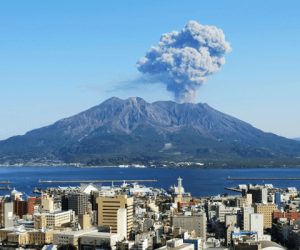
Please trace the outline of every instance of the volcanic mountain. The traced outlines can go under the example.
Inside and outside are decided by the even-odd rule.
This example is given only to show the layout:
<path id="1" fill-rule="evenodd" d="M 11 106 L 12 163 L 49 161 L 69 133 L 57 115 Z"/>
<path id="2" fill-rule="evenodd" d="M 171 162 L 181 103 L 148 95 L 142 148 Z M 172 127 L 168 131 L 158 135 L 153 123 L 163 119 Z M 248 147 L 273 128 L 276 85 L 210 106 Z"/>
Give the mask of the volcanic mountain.
<path id="1" fill-rule="evenodd" d="M 240 120 L 215 110 L 208 105 L 200 103 L 196 104 L 186 103 L 180 104 L 170 101 L 161 101 L 149 103 L 140 98 L 131 98 L 124 100 L 114 97 L 90 109 L 68 118 L 62 119 L 49 126 L 33 130 L 22 136 L 15 136 L 0 142 L 0 156 L 2 160 L 8 157 L 29 159 L 36 157 L 53 157 L 68 162 L 76 160 L 78 162 L 87 162 L 92 159 L 102 157 L 144 157 L 166 159 L 170 159 L 174 157 L 234 159 L 245 158 L 293 158 L 300 155 L 300 142 L 284 138 L 271 133 L 266 133 Z"/>

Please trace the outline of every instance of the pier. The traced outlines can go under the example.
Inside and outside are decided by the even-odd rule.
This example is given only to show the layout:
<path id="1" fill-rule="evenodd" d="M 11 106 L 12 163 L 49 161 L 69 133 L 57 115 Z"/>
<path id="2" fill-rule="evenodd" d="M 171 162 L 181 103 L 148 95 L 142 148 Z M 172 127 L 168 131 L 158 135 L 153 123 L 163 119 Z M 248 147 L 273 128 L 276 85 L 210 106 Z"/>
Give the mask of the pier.
<path id="1" fill-rule="evenodd" d="M 43 180 L 39 180 L 38 183 L 108 183 L 112 182 L 116 183 L 131 182 L 156 182 L 158 181 L 154 179 L 152 180 Z"/>
<path id="2" fill-rule="evenodd" d="M 8 180 L 6 181 L 0 181 L 0 184 L 4 184 L 9 183 L 11 182 Z"/>
<path id="3" fill-rule="evenodd" d="M 224 189 L 236 192 L 240 192 L 241 194 L 242 190 L 242 189 L 235 188 L 231 187 L 227 187 Z"/>
<path id="4" fill-rule="evenodd" d="M 300 177 L 228 177 L 227 180 L 300 180 Z"/>

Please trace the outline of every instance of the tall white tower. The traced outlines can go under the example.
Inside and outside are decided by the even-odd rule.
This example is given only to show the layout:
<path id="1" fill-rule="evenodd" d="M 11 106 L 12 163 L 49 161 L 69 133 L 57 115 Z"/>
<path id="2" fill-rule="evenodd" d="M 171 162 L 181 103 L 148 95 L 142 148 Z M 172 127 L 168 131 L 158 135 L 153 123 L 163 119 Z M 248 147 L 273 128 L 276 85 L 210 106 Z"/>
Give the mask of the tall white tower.
<path id="1" fill-rule="evenodd" d="M 179 195 L 182 195 L 182 178 L 179 177 L 178 180 L 178 191 Z"/>

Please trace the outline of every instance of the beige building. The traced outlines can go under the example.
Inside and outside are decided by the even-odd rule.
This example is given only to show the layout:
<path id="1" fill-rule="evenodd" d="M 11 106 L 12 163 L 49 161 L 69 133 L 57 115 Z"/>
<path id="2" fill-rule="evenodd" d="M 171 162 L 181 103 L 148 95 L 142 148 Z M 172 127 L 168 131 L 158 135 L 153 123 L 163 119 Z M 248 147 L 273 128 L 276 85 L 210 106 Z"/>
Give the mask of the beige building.
<path id="1" fill-rule="evenodd" d="M 10 228 L 6 228 L 0 229 L 0 242 L 1 242 L 6 239 L 7 239 L 8 235 L 7 237 L 8 234 L 13 232 L 14 231 L 14 227 L 8 227 Z"/>
<path id="2" fill-rule="evenodd" d="M 236 198 L 236 206 L 241 207 L 239 208 L 248 207 L 252 206 L 252 194 L 248 194 L 246 193 L 244 197 L 242 197 Z"/>
<path id="3" fill-rule="evenodd" d="M 79 214 L 78 217 L 78 222 L 80 225 L 82 230 L 83 228 L 84 230 L 90 228 L 91 226 L 91 222 L 90 224 L 91 219 L 89 215 L 86 213 L 84 214 Z"/>
<path id="4" fill-rule="evenodd" d="M 117 233 L 118 231 L 118 210 L 121 209 L 126 208 L 127 210 L 127 236 L 128 238 L 133 227 L 133 197 L 128 198 L 127 195 L 116 195 L 112 198 L 106 197 L 98 197 L 96 200 L 98 207 L 98 225 L 101 226 L 111 226 L 111 232 L 113 233 Z"/>
<path id="5" fill-rule="evenodd" d="M 53 213 L 54 211 L 54 202 L 52 197 L 47 194 L 42 194 L 41 205 L 41 211 L 45 213 Z"/>
<path id="6" fill-rule="evenodd" d="M 27 237 L 23 235 L 28 233 L 24 226 L 14 226 L 16 227 L 12 227 L 1 229 L 0 230 L 0 239 L 1 243 L 3 240 L 8 240 L 8 237 L 11 242 L 11 243 L 18 244 L 24 241 L 24 236 L 25 238 Z M 21 235 L 20 237 L 16 237 L 19 235 Z M 25 240 L 26 242 L 26 239 Z"/>
<path id="7" fill-rule="evenodd" d="M 39 229 L 46 228 L 47 224 L 47 220 L 45 215 L 36 215 L 34 219 L 34 223 L 35 229 Z"/>
<path id="8" fill-rule="evenodd" d="M 189 216 L 173 216 L 172 219 L 172 226 L 175 228 L 181 227 L 183 229 L 188 230 L 188 232 L 195 230 L 197 238 L 198 237 L 202 237 L 206 238 L 206 223 L 207 219 L 205 213 L 194 213 L 193 215 Z"/>
<path id="9" fill-rule="evenodd" d="M 255 214 L 256 213 L 260 213 L 264 215 L 264 228 L 272 228 L 272 215 L 274 210 L 278 210 L 278 205 L 276 204 L 268 204 L 257 203 L 253 204 Z"/>
<path id="10" fill-rule="evenodd" d="M 52 244 L 53 240 L 53 234 L 55 233 L 59 233 L 60 231 L 61 230 L 56 230 L 48 229 L 46 230 L 34 230 L 29 232 L 29 242 L 30 244 L 43 245 L 48 244 Z"/>
<path id="11" fill-rule="evenodd" d="M 35 214 L 35 216 L 39 216 L 40 217 L 44 216 L 46 219 L 46 225 L 49 227 L 61 227 L 61 226 L 75 221 L 75 215 L 74 211 L 70 210 L 68 211 L 62 211 L 55 213 L 49 213 Z"/>
<path id="12" fill-rule="evenodd" d="M 8 233 L 8 243 L 12 244 L 23 245 L 29 244 L 29 235 L 27 231 L 25 232 L 14 232 Z"/>
<path id="13" fill-rule="evenodd" d="M 70 231 L 65 231 L 53 234 L 53 245 L 58 245 L 60 246 L 70 244 L 74 245 L 78 250 L 78 239 L 84 235 L 86 234 L 93 233 L 97 233 L 99 229 L 95 228 L 91 228 L 86 230 Z"/>

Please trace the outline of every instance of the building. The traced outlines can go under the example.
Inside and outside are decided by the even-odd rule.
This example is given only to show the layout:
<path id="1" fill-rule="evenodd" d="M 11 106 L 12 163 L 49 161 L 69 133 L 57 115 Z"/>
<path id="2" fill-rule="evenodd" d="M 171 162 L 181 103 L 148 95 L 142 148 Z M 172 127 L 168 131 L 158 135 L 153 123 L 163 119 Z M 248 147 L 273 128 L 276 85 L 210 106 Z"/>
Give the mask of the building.
<path id="1" fill-rule="evenodd" d="M 46 222 L 48 227 L 60 227 L 63 225 L 69 224 L 70 223 L 75 222 L 75 213 L 71 210 L 67 211 L 63 211 L 55 213 L 46 213 L 36 214 L 39 216 L 45 216 L 46 218 Z"/>
<path id="2" fill-rule="evenodd" d="M 78 217 L 78 222 L 80 225 L 82 230 L 83 228 L 84 230 L 90 228 L 91 226 L 91 220 L 90 216 L 86 213 L 84 214 L 79 214 Z"/>
<path id="3" fill-rule="evenodd" d="M 0 227 L 2 228 L 13 227 L 13 202 L 7 202 L 1 201 L 0 204 Z"/>
<path id="4" fill-rule="evenodd" d="M 81 230 L 68 231 L 64 231 L 57 233 L 53 234 L 53 245 L 57 245 L 59 246 L 66 245 L 70 244 L 75 246 L 78 250 L 78 239 L 86 234 L 92 233 L 96 233 L 98 232 L 97 228 L 89 228 L 91 229 Z"/>
<path id="5" fill-rule="evenodd" d="M 277 192 L 275 194 L 275 202 L 278 206 L 278 209 L 281 210 L 281 193 Z"/>
<path id="6" fill-rule="evenodd" d="M 127 241 L 121 241 L 116 243 L 116 250 L 130 250 L 134 249 L 135 245 L 135 242 L 133 241 L 129 241 L 125 240 Z"/>
<path id="7" fill-rule="evenodd" d="M 75 213 L 75 215 L 84 214 L 87 212 L 88 208 L 88 194 L 84 193 L 73 193 L 68 195 L 68 210 L 72 209 Z"/>
<path id="8" fill-rule="evenodd" d="M 29 242 L 30 244 L 39 245 L 52 244 L 53 240 L 53 235 L 60 232 L 59 230 L 47 229 L 41 229 L 37 230 L 29 231 Z"/>
<path id="9" fill-rule="evenodd" d="M 18 200 L 16 199 L 22 200 L 22 198 L 23 194 L 20 192 L 14 189 L 11 191 L 11 200 L 13 201 Z"/>
<path id="10" fill-rule="evenodd" d="M 288 221 L 292 220 L 290 219 L 299 220 L 299 213 L 295 212 L 286 212 L 288 213 L 283 212 L 283 213 L 278 210 L 274 210 L 273 213 L 272 217 L 272 221 L 276 220 L 278 218 L 287 218 Z"/>
<path id="11" fill-rule="evenodd" d="M 252 202 L 255 203 L 262 203 L 266 204 L 267 202 L 268 195 L 267 190 L 267 188 L 262 188 L 260 187 L 256 188 L 252 188 L 250 187 L 247 192 L 248 194 L 252 194 Z"/>
<path id="12" fill-rule="evenodd" d="M 274 242 L 270 241 L 260 241 L 254 242 L 251 241 L 247 242 L 239 243 L 239 244 L 235 246 L 235 250 L 284 250 L 284 248 L 278 244 Z"/>
<path id="13" fill-rule="evenodd" d="M 120 239 L 122 240 L 127 239 L 127 209 L 123 208 L 119 208 L 117 212 L 117 233 L 120 234 Z"/>
<path id="14" fill-rule="evenodd" d="M 252 204 L 252 194 L 245 193 L 242 197 L 235 198 L 235 206 L 238 207 L 243 208 L 244 206 L 246 207 L 250 207 Z"/>
<path id="15" fill-rule="evenodd" d="M 30 215 L 34 213 L 34 206 L 36 205 L 34 201 L 32 200 L 25 201 L 20 199 L 21 198 L 15 198 L 17 199 L 13 200 L 14 208 L 14 214 L 18 216 L 19 218 L 23 218 L 24 215 Z"/>
<path id="16" fill-rule="evenodd" d="M 138 249 L 143 250 L 147 249 L 148 250 L 153 250 L 155 242 L 155 234 L 145 233 L 147 234 L 139 234 L 135 235 L 135 243 L 137 247 L 138 245 Z"/>
<path id="17" fill-rule="evenodd" d="M 19 246 L 29 244 L 29 235 L 27 231 L 22 232 L 18 231 L 13 231 L 15 232 L 8 233 L 7 237 L 8 241 L 7 239 L 8 244 L 15 244 Z"/>
<path id="18" fill-rule="evenodd" d="M 268 204 L 256 203 L 252 206 L 254 207 L 254 211 L 255 213 L 259 213 L 264 214 L 264 228 L 272 228 L 272 215 L 274 210 L 278 210 L 278 208 L 277 204 Z"/>
<path id="19" fill-rule="evenodd" d="M 198 238 L 192 239 L 194 238 L 190 238 L 188 239 L 183 239 L 183 243 L 195 244 L 194 245 L 194 250 L 203 250 L 204 248 L 205 240 L 202 238 Z"/>
<path id="20" fill-rule="evenodd" d="M 237 226 L 238 228 L 239 226 L 239 216 L 238 214 L 235 214 L 231 215 L 226 215 L 225 220 L 226 236 L 226 241 L 227 245 L 230 245 L 231 243 L 231 234 Z"/>
<path id="21" fill-rule="evenodd" d="M 241 208 L 239 207 L 227 207 L 223 204 L 218 204 L 216 208 L 216 212 L 217 220 L 219 220 L 221 222 L 225 222 L 225 215 L 237 214 L 240 213 Z"/>
<path id="22" fill-rule="evenodd" d="M 34 218 L 34 225 L 35 229 L 41 229 L 46 228 L 47 224 L 47 220 L 45 215 L 36 215 Z"/>
<path id="23" fill-rule="evenodd" d="M 113 197 L 98 197 L 96 200 L 98 208 L 98 225 L 101 226 L 111 226 L 111 232 L 113 233 L 117 233 L 118 231 L 118 210 L 121 209 L 126 209 L 127 230 L 127 238 L 128 238 L 133 227 L 133 197 L 127 197 L 127 195 L 116 195 Z M 124 221 L 119 222 L 124 224 Z"/>
<path id="24" fill-rule="evenodd" d="M 206 237 L 206 220 L 207 222 L 206 214 L 204 213 L 194 213 L 193 215 L 189 216 L 173 216 L 172 219 L 172 226 L 177 228 L 180 227 L 180 228 L 188 230 L 190 232 L 194 230 L 195 230 L 196 233 L 196 237 Z"/>
<path id="25" fill-rule="evenodd" d="M 245 231 L 249 231 L 250 229 L 250 214 L 254 213 L 254 208 L 252 207 L 243 207 L 242 210 L 242 229 Z"/>
<path id="26" fill-rule="evenodd" d="M 42 194 L 41 205 L 41 211 L 45 213 L 54 213 L 54 201 L 52 197 L 52 196 L 46 194 Z"/>
<path id="27" fill-rule="evenodd" d="M 84 250 L 87 249 L 93 249 L 104 248 L 105 246 L 108 247 L 112 248 L 116 246 L 117 242 L 119 241 L 120 235 L 115 233 L 94 232 L 93 232 L 91 233 L 87 233 L 80 237 L 80 249 Z"/>
<path id="28" fill-rule="evenodd" d="M 259 214 L 253 213 L 251 214 L 250 215 L 250 231 L 253 232 L 257 232 L 258 237 L 259 236 L 263 235 L 264 223 L 264 214 Z"/>
<path id="29" fill-rule="evenodd" d="M 192 243 L 183 243 L 183 239 L 179 239 L 176 238 L 174 239 L 169 240 L 166 242 L 166 246 L 157 249 L 162 250 L 194 250 L 194 244 Z"/>
<path id="30" fill-rule="evenodd" d="M 149 231 L 153 226 L 154 223 L 153 220 L 154 219 L 146 218 L 144 220 L 143 218 L 142 227 L 142 231 L 145 232 Z"/>

